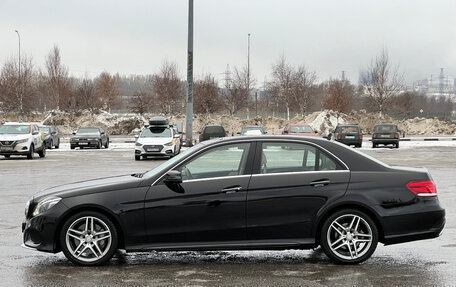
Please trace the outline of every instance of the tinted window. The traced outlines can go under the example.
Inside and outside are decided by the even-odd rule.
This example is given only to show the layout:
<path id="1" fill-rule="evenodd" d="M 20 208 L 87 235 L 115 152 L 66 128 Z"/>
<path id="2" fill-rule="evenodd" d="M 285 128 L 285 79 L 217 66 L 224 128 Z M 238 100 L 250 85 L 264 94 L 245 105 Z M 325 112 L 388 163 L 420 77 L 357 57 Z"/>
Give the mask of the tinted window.
<path id="1" fill-rule="evenodd" d="M 98 128 L 80 128 L 77 132 L 77 134 L 99 134 L 100 132 Z"/>
<path id="2" fill-rule="evenodd" d="M 217 147 L 205 152 L 179 168 L 182 173 L 183 180 L 199 179 L 226 176 L 230 176 L 243 175 L 250 146 L 250 143 L 240 143 L 238 144 L 234 144 Z"/>
<path id="3" fill-rule="evenodd" d="M 338 132 L 341 133 L 358 133 L 359 131 L 359 127 L 355 126 L 344 126 L 340 127 Z"/>
<path id="4" fill-rule="evenodd" d="M 316 148 L 305 144 L 289 143 L 263 143 L 262 148 L 262 155 L 260 172 L 264 173 L 296 172 L 307 171 L 315 171 L 316 155 Z"/>
<path id="5" fill-rule="evenodd" d="M 225 131 L 223 127 L 221 126 L 209 126 L 205 128 L 203 133 L 214 134 L 225 134 Z"/>
<path id="6" fill-rule="evenodd" d="M 382 133 L 383 132 L 387 133 L 390 132 L 397 132 L 397 127 L 394 125 L 378 125 L 374 127 L 374 132 Z"/>
<path id="7" fill-rule="evenodd" d="M 325 154 L 321 152 L 319 154 L 319 170 L 337 170 L 338 168 L 338 166 L 334 160 L 329 157 Z"/>

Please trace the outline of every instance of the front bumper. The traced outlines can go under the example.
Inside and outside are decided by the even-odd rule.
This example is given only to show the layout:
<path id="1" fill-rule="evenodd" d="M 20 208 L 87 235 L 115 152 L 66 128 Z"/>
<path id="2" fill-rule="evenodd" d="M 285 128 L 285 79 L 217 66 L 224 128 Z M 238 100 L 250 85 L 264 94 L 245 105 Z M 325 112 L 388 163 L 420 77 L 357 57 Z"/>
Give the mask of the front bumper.
<path id="1" fill-rule="evenodd" d="M 73 147 L 98 147 L 99 143 L 99 140 L 84 140 L 82 141 L 70 141 L 70 145 Z"/>
<path id="2" fill-rule="evenodd" d="M 171 156 L 175 154 L 175 149 L 177 148 L 176 144 L 170 146 L 160 145 L 155 145 L 153 146 L 149 145 L 135 146 L 135 156 Z"/>
<path id="3" fill-rule="evenodd" d="M 23 244 L 26 248 L 30 248 L 36 250 L 46 252 L 56 253 L 60 251 L 58 240 L 59 240 L 58 227 L 63 214 L 67 211 L 66 206 L 60 202 L 53 207 L 51 209 L 31 218 L 27 218 L 22 222 Z"/>
<path id="4" fill-rule="evenodd" d="M 29 146 L 28 142 L 24 142 L 26 143 L 15 144 L 11 146 L 0 146 L 0 155 L 27 155 L 27 154 L 29 151 Z"/>

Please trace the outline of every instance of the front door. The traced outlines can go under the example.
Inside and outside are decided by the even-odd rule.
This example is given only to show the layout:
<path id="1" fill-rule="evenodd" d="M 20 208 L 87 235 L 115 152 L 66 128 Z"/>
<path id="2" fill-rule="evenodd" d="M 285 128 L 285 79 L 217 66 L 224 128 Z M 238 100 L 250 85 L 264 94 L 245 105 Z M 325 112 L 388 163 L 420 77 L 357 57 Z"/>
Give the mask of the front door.
<path id="1" fill-rule="evenodd" d="M 312 228 L 318 210 L 331 198 L 341 196 L 345 193 L 349 180 L 350 172 L 340 163 L 323 152 L 315 145 L 301 143 L 285 142 L 263 142 L 258 148 L 256 160 L 257 169 L 250 182 L 247 200 L 247 235 L 249 240 L 300 239 L 312 237 Z"/>
<path id="2" fill-rule="evenodd" d="M 171 190 L 165 183 L 160 182 L 151 187 L 147 194 L 145 203 L 147 231 L 152 244 L 169 243 L 184 243 L 204 242 L 245 240 L 246 236 L 245 225 L 245 204 L 248 184 L 251 176 L 251 159 L 249 165 L 249 160 L 253 155 L 254 143 L 237 143 L 214 147 L 201 153 L 173 169 L 181 171 L 183 179 L 181 193 Z"/>

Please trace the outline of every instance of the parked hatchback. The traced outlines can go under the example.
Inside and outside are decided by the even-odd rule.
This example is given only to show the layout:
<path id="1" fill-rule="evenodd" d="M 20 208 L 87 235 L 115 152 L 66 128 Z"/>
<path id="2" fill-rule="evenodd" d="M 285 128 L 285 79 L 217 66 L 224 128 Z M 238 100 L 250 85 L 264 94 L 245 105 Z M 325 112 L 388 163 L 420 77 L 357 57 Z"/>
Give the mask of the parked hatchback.
<path id="1" fill-rule="evenodd" d="M 199 138 L 199 142 L 201 142 L 214 138 L 219 138 L 228 136 L 228 135 L 224 127 L 220 125 L 208 125 L 203 127 L 200 133 Z"/>
<path id="2" fill-rule="evenodd" d="M 360 147 L 362 146 L 362 142 L 363 136 L 360 127 L 357 125 L 353 125 L 346 124 L 342 125 L 337 125 L 337 126 L 334 132 L 335 136 L 335 140 L 342 143 L 351 146 L 349 145 L 353 145 L 356 147 Z"/>
<path id="3" fill-rule="evenodd" d="M 60 142 L 60 137 L 55 127 L 51 126 L 39 126 L 40 129 L 44 134 L 45 139 L 44 140 L 46 147 L 46 148 L 51 149 L 54 147 L 57 149 L 59 148 Z"/>
<path id="4" fill-rule="evenodd" d="M 375 148 L 379 145 L 381 144 L 385 146 L 392 144 L 395 148 L 399 148 L 399 131 L 396 125 L 394 124 L 376 124 L 373 130 L 372 139 L 372 147 Z"/>

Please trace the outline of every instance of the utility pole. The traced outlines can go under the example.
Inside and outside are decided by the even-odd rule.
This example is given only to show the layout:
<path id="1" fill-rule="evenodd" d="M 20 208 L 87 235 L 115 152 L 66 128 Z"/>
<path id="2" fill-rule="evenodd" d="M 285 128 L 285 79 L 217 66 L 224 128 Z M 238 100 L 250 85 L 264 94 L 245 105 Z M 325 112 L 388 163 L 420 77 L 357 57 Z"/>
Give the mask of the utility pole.
<path id="1" fill-rule="evenodd" d="M 193 145 L 193 84 L 193 0 L 189 0 L 188 23 L 188 42 L 187 65 L 187 99 L 186 122 L 186 138 L 187 144 Z"/>
<path id="2" fill-rule="evenodd" d="M 249 119 L 249 103 L 250 85 L 250 35 L 252 34 L 248 33 L 248 53 L 247 78 L 247 104 L 247 119 Z"/>
<path id="3" fill-rule="evenodd" d="M 16 34 L 17 32 L 19 43 L 19 47 L 18 52 L 19 50 L 19 57 L 18 55 L 19 61 L 18 69 L 19 75 L 19 95 L 20 107 L 19 122 L 22 122 L 23 106 L 22 89 L 21 70 L 21 64 L 20 51 L 21 53 L 20 42 L 21 42 L 20 35 L 18 30 L 15 30 Z"/>

